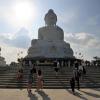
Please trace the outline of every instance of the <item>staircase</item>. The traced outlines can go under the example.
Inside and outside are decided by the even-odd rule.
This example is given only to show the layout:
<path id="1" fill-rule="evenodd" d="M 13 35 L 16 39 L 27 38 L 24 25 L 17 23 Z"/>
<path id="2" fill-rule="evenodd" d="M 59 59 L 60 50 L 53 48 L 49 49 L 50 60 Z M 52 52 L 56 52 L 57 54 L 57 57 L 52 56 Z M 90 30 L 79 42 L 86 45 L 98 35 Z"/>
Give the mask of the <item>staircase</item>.
<path id="1" fill-rule="evenodd" d="M 70 88 L 70 82 L 69 82 L 72 76 L 72 68 L 65 67 L 61 68 L 58 74 L 58 76 L 55 75 L 55 72 L 53 67 L 51 66 L 39 66 L 41 69 L 43 73 L 44 81 L 44 88 L 49 89 L 61 89 Z M 23 80 L 18 82 L 16 79 L 16 74 L 18 70 L 18 69 L 17 65 L 16 67 L 12 67 L 0 68 L 0 88 L 26 88 L 27 86 L 28 76 L 29 72 L 29 68 L 27 65 L 24 69 L 24 76 Z M 94 68 L 96 67 L 90 66 L 92 67 L 87 67 L 86 70 L 87 72 L 83 79 L 80 80 L 80 87 L 83 88 L 97 88 L 99 87 L 100 89 L 100 67 Z M 36 78 L 35 81 L 33 83 L 33 88 L 36 88 Z"/>

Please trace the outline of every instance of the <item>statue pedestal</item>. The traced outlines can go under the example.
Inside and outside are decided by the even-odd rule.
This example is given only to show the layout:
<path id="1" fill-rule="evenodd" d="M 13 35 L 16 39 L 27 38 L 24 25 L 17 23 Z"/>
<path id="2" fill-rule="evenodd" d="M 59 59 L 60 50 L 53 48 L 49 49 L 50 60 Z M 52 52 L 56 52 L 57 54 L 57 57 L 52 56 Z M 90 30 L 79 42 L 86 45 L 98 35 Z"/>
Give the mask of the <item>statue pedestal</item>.
<path id="1" fill-rule="evenodd" d="M 29 48 L 28 53 L 28 57 L 40 57 L 55 58 L 63 58 L 70 57 L 71 58 L 72 57 L 73 59 L 73 52 L 71 48 L 70 49 L 70 44 L 69 44 L 65 42 L 60 40 L 54 41 L 41 40 L 37 39 L 38 40 L 34 39 L 36 40 L 32 40 L 32 46 Z"/>

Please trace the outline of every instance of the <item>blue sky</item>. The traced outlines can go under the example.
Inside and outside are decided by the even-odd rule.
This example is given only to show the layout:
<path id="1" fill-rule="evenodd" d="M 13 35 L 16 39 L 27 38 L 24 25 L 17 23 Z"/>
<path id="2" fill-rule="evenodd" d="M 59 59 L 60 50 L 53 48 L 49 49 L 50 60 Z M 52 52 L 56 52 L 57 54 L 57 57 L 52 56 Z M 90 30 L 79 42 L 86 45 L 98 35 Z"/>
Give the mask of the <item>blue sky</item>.
<path id="1" fill-rule="evenodd" d="M 7 63 L 9 63 L 12 61 L 16 61 L 18 52 L 22 51 L 24 52 L 23 55 L 24 57 L 27 53 L 27 50 L 31 43 L 31 39 L 39 37 L 38 36 L 38 28 L 44 26 L 44 17 L 47 12 L 49 9 L 53 9 L 57 15 L 58 19 L 57 25 L 61 27 L 64 31 L 65 41 L 69 43 L 73 49 L 74 52 L 81 52 L 85 59 L 91 60 L 93 56 L 99 56 L 100 58 L 100 0 L 8 0 L 0 0 L 0 45 L 2 48 L 2 57 L 3 55 L 6 59 Z M 79 55 L 77 53 L 75 56 L 79 57 Z M 13 57 L 9 56 L 11 55 L 12 52 Z M 10 49 L 10 53 L 9 51 Z"/>

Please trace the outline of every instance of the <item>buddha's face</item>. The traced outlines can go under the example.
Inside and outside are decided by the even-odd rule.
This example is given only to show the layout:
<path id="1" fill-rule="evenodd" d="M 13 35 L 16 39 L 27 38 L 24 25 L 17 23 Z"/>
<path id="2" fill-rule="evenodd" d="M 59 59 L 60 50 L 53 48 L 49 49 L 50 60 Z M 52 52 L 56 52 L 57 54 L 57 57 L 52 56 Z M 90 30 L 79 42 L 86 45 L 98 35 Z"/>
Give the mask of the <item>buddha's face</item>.
<path id="1" fill-rule="evenodd" d="M 56 24 L 55 16 L 52 14 L 50 14 L 48 18 L 48 22 L 47 23 L 48 25 L 52 25 Z"/>
<path id="2" fill-rule="evenodd" d="M 46 24 L 50 26 L 51 25 L 55 25 L 57 21 L 57 17 L 56 14 L 52 11 L 50 11 L 46 14 L 45 19 Z"/>

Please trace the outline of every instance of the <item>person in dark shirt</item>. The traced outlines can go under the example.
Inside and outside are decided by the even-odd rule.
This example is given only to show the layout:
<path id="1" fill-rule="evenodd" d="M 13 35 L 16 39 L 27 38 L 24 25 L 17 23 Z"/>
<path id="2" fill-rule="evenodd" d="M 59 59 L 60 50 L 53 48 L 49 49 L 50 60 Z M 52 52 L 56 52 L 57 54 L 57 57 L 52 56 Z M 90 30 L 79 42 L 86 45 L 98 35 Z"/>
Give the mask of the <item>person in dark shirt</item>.
<path id="1" fill-rule="evenodd" d="M 36 74 L 36 69 L 34 65 L 33 64 L 33 68 L 31 70 L 34 78 L 35 80 Z"/>
<path id="2" fill-rule="evenodd" d="M 79 69 L 79 64 L 76 60 L 74 66 L 74 67 L 78 69 L 77 70 Z"/>
<path id="3" fill-rule="evenodd" d="M 30 70 L 32 70 L 32 74 L 36 74 L 36 68 L 34 67 Z"/>
<path id="4" fill-rule="evenodd" d="M 80 75 L 79 71 L 77 71 L 75 77 L 76 82 L 77 80 L 77 85 L 78 91 L 80 89 L 80 85 L 79 81 L 80 79 Z"/>
<path id="5" fill-rule="evenodd" d="M 59 62 L 56 62 L 56 65 L 54 71 L 55 69 L 56 75 L 57 77 L 58 73 L 58 72 L 60 68 Z"/>
<path id="6" fill-rule="evenodd" d="M 73 76 L 70 81 L 71 88 L 74 95 L 75 89 L 75 80 Z"/>

